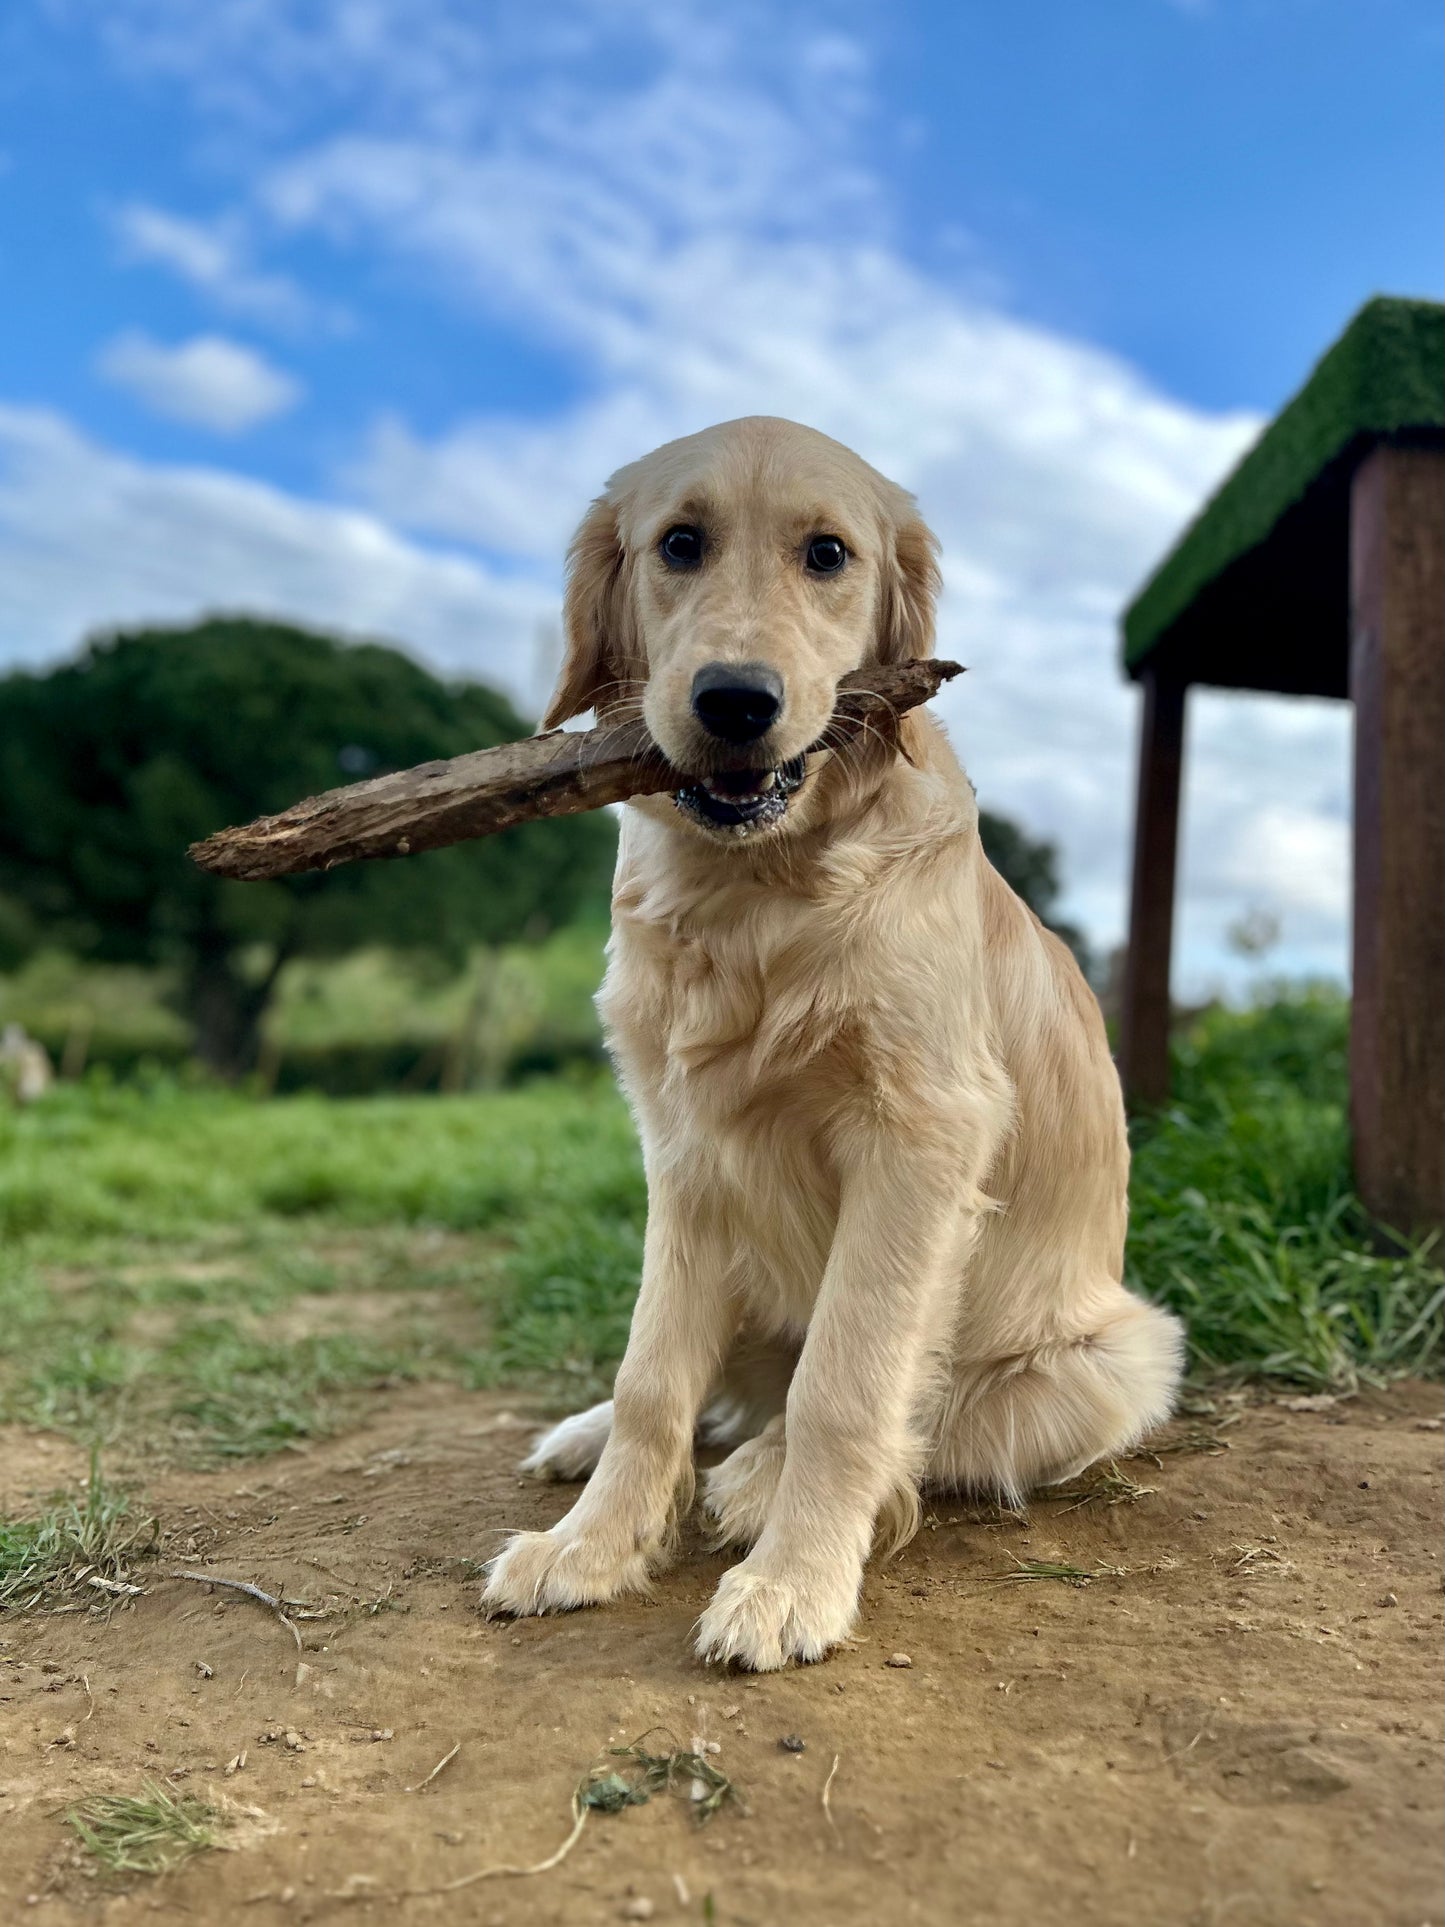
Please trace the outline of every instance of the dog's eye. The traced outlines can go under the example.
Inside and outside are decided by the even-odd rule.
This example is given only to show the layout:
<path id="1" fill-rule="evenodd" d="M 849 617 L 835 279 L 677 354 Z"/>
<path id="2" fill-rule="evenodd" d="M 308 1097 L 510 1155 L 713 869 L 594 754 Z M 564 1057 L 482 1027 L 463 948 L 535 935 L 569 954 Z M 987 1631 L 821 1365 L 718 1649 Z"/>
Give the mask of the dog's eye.
<path id="1" fill-rule="evenodd" d="M 659 546 L 660 554 L 669 565 L 680 568 L 696 566 L 702 560 L 703 546 L 702 530 L 690 525 L 678 525 L 669 529 L 662 537 Z"/>
<path id="2" fill-rule="evenodd" d="M 830 535 L 824 535 L 811 538 L 806 551 L 806 567 L 813 573 L 826 575 L 838 572 L 847 560 L 848 552 L 841 539 Z"/>

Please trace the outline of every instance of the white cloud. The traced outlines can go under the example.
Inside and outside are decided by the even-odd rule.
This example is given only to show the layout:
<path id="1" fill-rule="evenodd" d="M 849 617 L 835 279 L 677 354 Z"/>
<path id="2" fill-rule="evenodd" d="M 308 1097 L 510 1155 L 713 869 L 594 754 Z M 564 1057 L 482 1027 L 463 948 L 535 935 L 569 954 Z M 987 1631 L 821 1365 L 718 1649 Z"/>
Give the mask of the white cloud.
<path id="1" fill-rule="evenodd" d="M 1343 702 L 1200 690 L 1190 693 L 1180 871 L 1180 916 L 1177 934 L 1182 992 L 1201 996 L 1212 982 L 1238 980 L 1245 968 L 1226 946 L 1228 926 L 1251 910 L 1265 910 L 1279 922 L 1280 941 L 1261 966 L 1268 972 L 1344 978 L 1348 971 L 1346 921 L 1350 898 L 1351 709 Z"/>
<path id="2" fill-rule="evenodd" d="M 199 8 L 188 0 L 68 0 L 92 13 L 92 25 L 127 71 L 180 84 L 213 122 L 219 117 L 256 139 L 273 140 L 341 114 L 352 123 L 402 125 L 440 140 L 463 139 L 528 105 L 544 118 L 597 99 L 619 72 L 695 72 L 704 97 L 710 80 L 744 63 L 761 72 L 792 75 L 801 94 L 812 92 L 823 115 L 851 105 L 868 65 L 860 47 L 844 34 L 822 26 L 808 0 L 732 0 L 725 10 L 708 0 L 549 0 L 543 34 L 533 0 L 424 0 L 230 0 Z M 843 19 L 869 9 L 844 0 L 833 12 Z"/>
<path id="3" fill-rule="evenodd" d="M 273 325 L 297 327 L 329 315 L 322 309 L 288 276 L 257 270 L 252 263 L 242 220 L 234 214 L 209 221 L 193 220 L 142 202 L 128 202 L 114 211 L 110 221 L 123 261 L 161 266 L 225 310 Z M 342 318 L 331 312 L 330 318 L 338 324 Z"/>
<path id="4" fill-rule="evenodd" d="M 536 13 L 509 0 L 489 10 L 485 28 L 467 18 L 473 0 L 307 0 L 216 0 L 202 8 L 190 0 L 106 0 L 93 23 L 125 70 L 182 84 L 210 116 L 222 115 L 258 134 L 274 133 L 296 119 L 364 96 L 371 106 L 401 104 L 436 128 L 445 123 L 440 106 L 468 93 L 484 97 L 496 66 L 495 50 L 507 11 L 535 37 Z"/>
<path id="5" fill-rule="evenodd" d="M 41 662 L 69 653 L 88 630 L 153 620 L 187 620 L 212 609 L 244 610 L 290 617 L 330 630 L 394 640 L 441 666 L 492 680 L 525 701 L 533 693 L 535 637 L 556 608 L 551 590 L 499 576 L 474 560 L 414 544 L 365 512 L 310 502 L 218 469 L 147 465 L 99 445 L 51 413 L 0 406 L 0 662 Z"/>
<path id="6" fill-rule="evenodd" d="M 498 547 L 555 554 L 579 491 L 595 492 L 610 467 L 662 439 L 745 411 L 787 413 L 834 434 L 923 495 L 942 532 L 972 572 L 1108 611 L 1254 430 L 1248 417 L 1210 418 L 1159 395 L 1118 359 L 979 307 L 922 279 L 897 257 L 875 248 L 828 252 L 799 245 L 762 250 L 714 244 L 659 263 L 619 340 L 604 313 L 594 347 L 605 372 L 596 397 L 550 421 L 478 416 L 424 442 L 394 415 L 379 421 L 350 479 L 390 513 Z"/>
<path id="7" fill-rule="evenodd" d="M 131 393 L 156 413 L 225 434 L 236 434 L 291 410 L 303 396 L 300 383 L 248 346 L 216 335 L 201 335 L 169 347 L 138 331 L 128 331 L 105 346 L 97 357 L 97 371 L 107 380 Z"/>
<path id="8" fill-rule="evenodd" d="M 1351 832 L 1348 818 L 1326 816 L 1294 805 L 1273 803 L 1258 809 L 1230 852 L 1233 877 L 1241 894 L 1253 892 L 1278 907 L 1283 921 L 1295 916 L 1306 929 L 1323 918 L 1333 920 L 1350 890 Z"/>

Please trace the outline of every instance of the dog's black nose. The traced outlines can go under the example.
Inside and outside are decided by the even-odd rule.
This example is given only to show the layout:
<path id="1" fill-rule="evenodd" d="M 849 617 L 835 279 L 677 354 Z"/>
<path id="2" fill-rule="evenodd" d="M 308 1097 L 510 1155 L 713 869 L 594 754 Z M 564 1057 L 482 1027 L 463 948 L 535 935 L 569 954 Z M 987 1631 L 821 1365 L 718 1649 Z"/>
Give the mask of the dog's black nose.
<path id="1" fill-rule="evenodd" d="M 713 663 L 702 666 L 693 680 L 691 699 L 694 714 L 709 734 L 737 746 L 761 738 L 773 724 L 782 708 L 784 684 L 777 672 L 761 663 Z"/>

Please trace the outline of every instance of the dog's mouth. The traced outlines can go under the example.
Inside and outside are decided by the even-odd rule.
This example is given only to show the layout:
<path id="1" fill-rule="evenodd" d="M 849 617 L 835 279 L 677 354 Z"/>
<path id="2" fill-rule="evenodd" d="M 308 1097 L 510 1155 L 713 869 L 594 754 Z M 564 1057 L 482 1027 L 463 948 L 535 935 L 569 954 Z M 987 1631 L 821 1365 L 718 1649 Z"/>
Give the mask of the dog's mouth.
<path id="1" fill-rule="evenodd" d="M 682 813 L 704 827 L 741 836 L 778 824 L 786 813 L 790 800 L 803 783 L 806 771 L 805 757 L 801 755 L 773 768 L 718 771 L 674 793 L 674 802 Z"/>

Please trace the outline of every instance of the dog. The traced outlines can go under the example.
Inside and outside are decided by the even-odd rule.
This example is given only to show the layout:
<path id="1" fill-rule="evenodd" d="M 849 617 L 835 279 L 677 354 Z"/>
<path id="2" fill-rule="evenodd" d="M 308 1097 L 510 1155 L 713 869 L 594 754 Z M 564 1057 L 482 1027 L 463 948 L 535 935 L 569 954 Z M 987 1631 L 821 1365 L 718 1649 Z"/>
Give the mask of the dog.
<path id="1" fill-rule="evenodd" d="M 1181 1327 L 1121 1284 L 1129 1156 L 1121 1096 L 1099 1009 L 1072 955 L 1007 886 L 982 853 L 975 796 L 936 719 L 918 710 L 837 746 L 826 739 L 839 679 L 861 666 L 926 656 L 933 646 L 938 549 L 911 496 L 824 434 L 775 418 L 746 418 L 674 442 L 616 473 L 583 522 L 569 553 L 564 662 L 546 727 L 593 709 L 600 724 L 640 716 L 689 787 L 624 806 L 606 976 L 597 1002 L 643 1147 L 649 1201 L 640 1289 L 612 1400 L 564 1421 L 539 1440 L 525 1470 L 589 1483 L 555 1527 L 514 1535 L 488 1567 L 483 1604 L 515 1616 L 576 1608 L 647 1590 L 692 1499 L 694 1437 L 734 1448 L 703 1480 L 703 1504 L 721 1542 L 741 1549 L 695 1629 L 699 1655 L 761 1671 L 819 1659 L 851 1632 L 869 1551 L 900 1547 L 918 1526 L 920 1485 L 1020 1499 L 1132 1445 L 1171 1412 L 1182 1364 Z"/>

